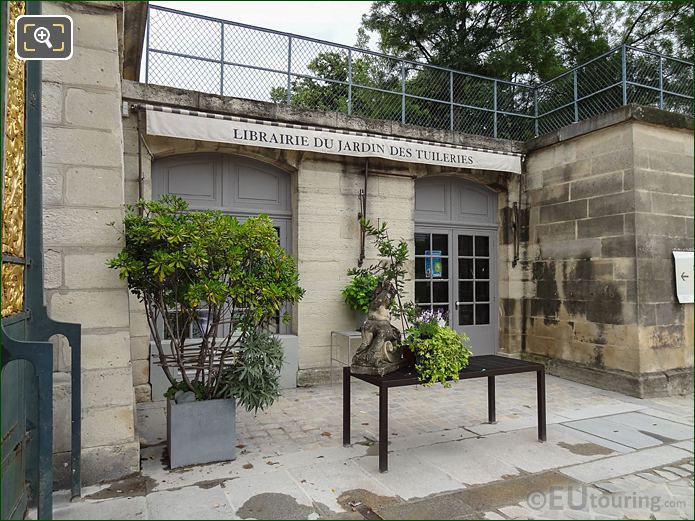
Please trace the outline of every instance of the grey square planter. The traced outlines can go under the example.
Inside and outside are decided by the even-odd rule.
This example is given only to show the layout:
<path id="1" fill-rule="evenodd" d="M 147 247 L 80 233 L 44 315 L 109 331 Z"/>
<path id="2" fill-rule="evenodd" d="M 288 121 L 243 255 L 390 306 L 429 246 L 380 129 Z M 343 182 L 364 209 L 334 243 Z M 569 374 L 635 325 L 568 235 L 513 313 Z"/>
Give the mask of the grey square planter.
<path id="1" fill-rule="evenodd" d="M 217 399 L 177 404 L 174 400 L 167 400 L 167 432 L 170 469 L 190 465 L 233 460 L 236 456 L 235 407 L 235 399 Z"/>

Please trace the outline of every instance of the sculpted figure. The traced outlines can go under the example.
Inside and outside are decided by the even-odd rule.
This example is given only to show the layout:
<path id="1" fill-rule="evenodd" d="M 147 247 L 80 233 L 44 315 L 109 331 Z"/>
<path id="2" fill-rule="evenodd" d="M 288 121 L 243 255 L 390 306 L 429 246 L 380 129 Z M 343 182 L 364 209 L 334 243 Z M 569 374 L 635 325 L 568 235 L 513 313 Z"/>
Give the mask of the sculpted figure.
<path id="1" fill-rule="evenodd" d="M 401 337 L 400 331 L 392 325 L 389 319 L 389 309 L 396 294 L 395 287 L 389 282 L 381 282 L 375 290 L 373 299 L 369 307 L 368 317 L 361 329 L 361 337 L 362 341 L 353 358 L 351 366 L 353 372 L 363 374 L 374 374 L 382 376 L 398 369 L 406 364 L 402 357 L 402 351 L 399 345 Z"/>

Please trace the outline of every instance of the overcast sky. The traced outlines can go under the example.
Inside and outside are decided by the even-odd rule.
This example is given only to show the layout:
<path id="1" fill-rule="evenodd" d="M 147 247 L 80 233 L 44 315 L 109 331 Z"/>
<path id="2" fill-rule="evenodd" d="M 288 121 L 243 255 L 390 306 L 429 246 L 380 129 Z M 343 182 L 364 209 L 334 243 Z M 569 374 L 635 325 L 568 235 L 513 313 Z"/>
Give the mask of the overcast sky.
<path id="1" fill-rule="evenodd" d="M 202 1 L 151 1 L 152 4 L 214 17 L 298 34 L 348 45 L 355 45 L 356 34 L 361 22 L 362 15 L 368 12 L 371 2 L 361 1 L 232 1 L 225 2 L 215 1 L 210 2 Z"/>

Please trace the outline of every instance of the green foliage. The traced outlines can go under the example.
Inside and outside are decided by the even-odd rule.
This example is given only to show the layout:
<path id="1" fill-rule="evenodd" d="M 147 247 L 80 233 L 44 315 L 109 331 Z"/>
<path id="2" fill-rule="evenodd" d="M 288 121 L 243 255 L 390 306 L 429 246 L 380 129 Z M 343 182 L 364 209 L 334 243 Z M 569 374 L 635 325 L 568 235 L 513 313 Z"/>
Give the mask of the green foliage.
<path id="1" fill-rule="evenodd" d="M 191 390 L 187 383 L 183 381 L 178 381 L 174 384 L 170 386 L 164 394 L 164 397 L 168 399 L 174 399 L 174 397 L 178 391 L 182 391 L 187 392 Z M 205 395 L 205 391 L 201 383 L 202 382 L 195 381 L 191 383 L 196 400 L 204 400 Z"/>
<path id="2" fill-rule="evenodd" d="M 175 390 L 184 389 L 195 392 L 198 399 L 212 399 L 221 395 L 220 374 L 235 362 L 232 353 L 239 344 L 243 345 L 249 333 L 267 324 L 278 315 L 285 304 L 297 302 L 303 295 L 294 259 L 280 247 L 277 234 L 270 219 L 263 215 L 240 222 L 235 218 L 215 211 L 189 212 L 186 201 L 174 196 L 165 196 L 159 201 L 141 201 L 130 207 L 125 219 L 125 247 L 108 263 L 126 280 L 131 291 L 144 304 L 152 337 L 158 349 L 160 362 Z M 195 326 L 200 332 L 200 339 L 187 339 L 189 326 Z M 162 323 L 169 343 L 162 339 L 157 323 Z M 178 369 L 182 381 L 178 382 L 170 369 Z M 201 318 L 200 308 L 207 310 Z M 288 320 L 286 312 L 281 318 Z"/>
<path id="3" fill-rule="evenodd" d="M 407 330 L 406 343 L 416 356 L 416 363 L 415 367 L 421 381 L 426 387 L 440 381 L 445 388 L 450 386 L 449 380 L 457 381 L 459 372 L 467 366 L 471 352 L 468 346 L 469 340 L 465 334 L 461 335 L 451 328 L 438 322 L 436 318 L 417 323 Z"/>
<path id="4" fill-rule="evenodd" d="M 573 67 L 587 62 L 620 44 L 625 43 L 676 56 L 689 61 L 693 59 L 693 3 L 676 0 L 623 2 L 597 1 L 570 2 L 566 1 L 530 2 L 431 0 L 412 2 L 380 0 L 373 3 L 358 33 L 357 48 L 368 48 L 367 29 L 378 34 L 380 51 L 408 59 L 473 74 L 531 85 L 551 79 Z M 306 66 L 317 79 L 297 78 L 290 85 L 291 104 L 301 108 L 347 113 L 348 81 L 352 77 L 352 114 L 369 118 L 400 121 L 402 78 L 400 61 L 365 53 L 353 52 L 350 70 L 347 51 L 337 49 L 317 54 Z M 447 129 L 451 123 L 449 106 L 420 99 L 427 98 L 448 102 L 453 92 L 454 102 L 485 109 L 493 108 L 493 82 L 464 75 L 450 75 L 442 70 L 406 65 L 405 91 L 411 96 L 405 98 L 406 123 Z M 534 89 L 523 85 L 497 82 L 497 97 L 500 110 L 533 115 Z M 471 109 L 462 110 L 453 119 L 454 130 L 485 135 L 490 133 L 493 125 L 492 115 Z M 498 136 L 533 137 L 532 125 L 505 116 L 497 121 Z M 646 55 L 632 65 L 635 71 L 655 69 L 653 57 Z M 616 53 L 616 61 L 603 61 L 604 75 L 620 72 L 620 54 Z M 287 87 L 274 87 L 270 94 L 273 101 L 287 104 Z M 580 76 L 579 81 L 597 88 L 603 84 L 599 73 L 595 78 Z M 690 81 L 684 68 L 677 79 L 689 85 Z"/>
<path id="5" fill-rule="evenodd" d="M 379 0 L 372 4 L 370 12 L 362 18 L 364 27 L 379 34 L 382 48 L 388 52 L 437 65 L 507 80 L 545 81 L 620 44 L 625 43 L 674 54 L 684 59 L 692 59 L 693 41 L 693 2 L 654 2 L 647 1 L 625 2 L 596 1 L 582 2 L 559 2 L 446 1 L 430 0 L 411 2 Z"/>
<path id="6" fill-rule="evenodd" d="M 347 274 L 352 277 L 351 282 L 342 290 L 342 294 L 346 303 L 351 309 L 366 314 L 372 299 L 379 280 L 376 276 L 368 270 L 363 268 L 354 268 L 349 270 Z"/>
<path id="7" fill-rule="evenodd" d="M 262 410 L 273 404 L 280 394 L 278 379 L 283 362 L 283 349 L 280 340 L 265 330 L 256 330 L 248 335 L 244 341 L 240 358 L 238 363 L 224 371 L 222 375 L 223 387 L 223 395 L 229 398 L 234 397 L 249 411 L 257 412 L 260 408 Z"/>
<path id="8" fill-rule="evenodd" d="M 360 224 L 367 234 L 372 238 L 380 259 L 376 264 L 372 264 L 368 269 L 376 277 L 378 282 L 391 283 L 397 294 L 393 304 L 392 313 L 402 321 L 403 330 L 407 329 L 407 321 L 408 311 L 403 302 L 402 295 L 404 288 L 407 271 L 405 264 L 408 259 L 408 246 L 403 238 L 397 242 L 389 237 L 387 222 L 382 222 L 380 226 L 374 226 L 369 220 L 361 219 Z"/>

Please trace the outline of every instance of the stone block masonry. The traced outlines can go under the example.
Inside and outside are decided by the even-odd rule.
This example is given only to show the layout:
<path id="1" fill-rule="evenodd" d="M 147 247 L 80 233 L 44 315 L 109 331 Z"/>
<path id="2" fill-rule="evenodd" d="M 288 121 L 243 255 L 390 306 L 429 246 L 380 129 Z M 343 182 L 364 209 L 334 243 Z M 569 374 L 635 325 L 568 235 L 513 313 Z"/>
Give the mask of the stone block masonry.
<path id="1" fill-rule="evenodd" d="M 647 116 L 634 115 L 628 106 L 624 119 L 602 127 L 599 120 L 585 132 L 578 128 L 561 136 L 546 136 L 529 144 L 525 200 L 529 215 L 529 241 L 523 245 L 523 262 L 528 275 L 523 292 L 527 301 L 518 349 L 523 356 L 544 358 L 556 373 L 639 396 L 673 394 L 692 390 L 693 342 L 693 305 L 677 303 L 671 250 L 693 247 L 693 142 L 692 123 L 672 128 L 650 123 Z"/>
<path id="2" fill-rule="evenodd" d="M 120 112 L 120 66 L 118 44 L 119 6 L 113 3 L 70 4 L 44 2 L 43 14 L 67 14 L 73 17 L 75 28 L 75 50 L 71 60 L 43 63 L 43 133 L 45 298 L 51 318 L 82 323 L 82 478 L 84 484 L 123 477 L 139 470 L 139 445 L 134 434 L 134 399 L 131 360 L 130 317 L 127 287 L 106 264 L 106 260 L 115 255 L 122 245 L 122 222 L 124 198 L 123 135 Z M 70 379 L 57 372 L 55 399 L 55 416 L 55 482 L 62 487 L 70 482 L 63 463 L 69 460 L 70 413 Z M 57 371 L 69 370 L 64 364 L 58 364 Z M 65 352 L 68 348 L 57 342 L 58 349 Z"/>

